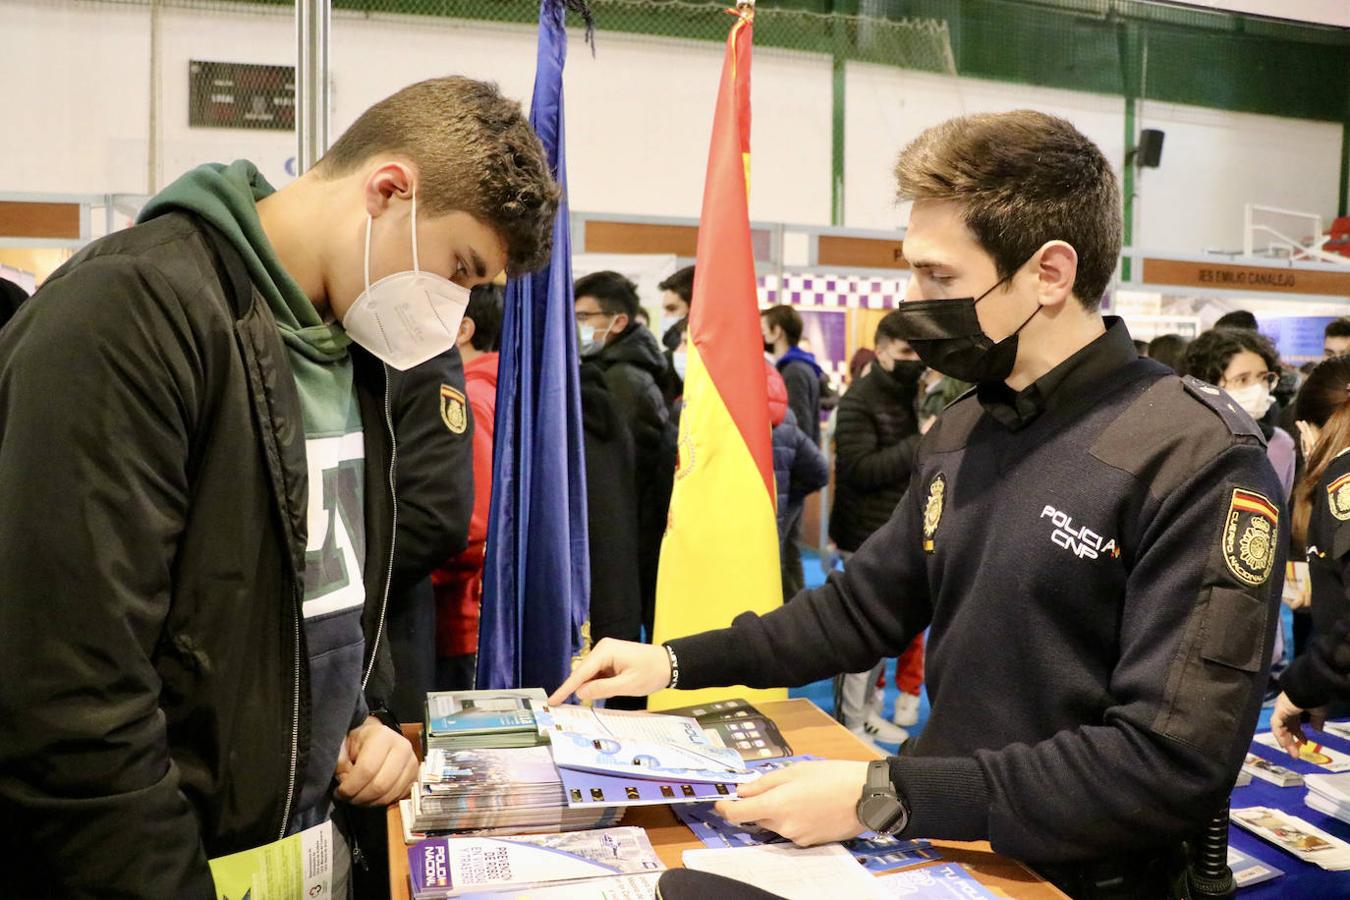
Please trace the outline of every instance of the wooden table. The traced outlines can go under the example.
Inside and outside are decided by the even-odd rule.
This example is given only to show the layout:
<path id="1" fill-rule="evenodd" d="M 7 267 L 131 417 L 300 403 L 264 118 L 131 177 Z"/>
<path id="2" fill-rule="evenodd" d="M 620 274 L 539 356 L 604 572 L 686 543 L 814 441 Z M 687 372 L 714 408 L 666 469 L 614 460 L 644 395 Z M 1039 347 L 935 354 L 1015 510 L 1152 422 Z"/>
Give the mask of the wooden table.
<path id="1" fill-rule="evenodd" d="M 795 754 L 810 754 L 830 759 L 869 760 L 878 757 L 875 752 L 808 700 L 799 698 L 758 704 L 765 715 L 774 720 Z M 973 843 L 934 841 L 934 846 L 941 848 L 944 861 L 958 862 L 967 867 L 981 883 L 1014 898 L 1065 898 L 1064 894 L 1017 862 L 994 853 L 987 842 Z M 629 809 L 621 824 L 644 827 L 655 850 L 668 867 L 681 867 L 683 851 L 703 847 L 688 828 L 679 822 L 667 806 L 644 806 Z M 407 856 L 397 804 L 388 809 L 388 840 L 391 900 L 408 900 L 410 893 Z M 404 725 L 404 732 L 420 753 L 421 725 Z"/>

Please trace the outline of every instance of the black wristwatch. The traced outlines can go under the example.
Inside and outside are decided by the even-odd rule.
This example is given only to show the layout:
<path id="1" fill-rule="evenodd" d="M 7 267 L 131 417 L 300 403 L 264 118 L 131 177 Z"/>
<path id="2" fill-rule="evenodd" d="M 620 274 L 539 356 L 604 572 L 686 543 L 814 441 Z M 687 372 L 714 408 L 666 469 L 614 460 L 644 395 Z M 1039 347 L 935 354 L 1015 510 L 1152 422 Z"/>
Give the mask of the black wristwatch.
<path id="1" fill-rule="evenodd" d="M 893 835 L 902 832 L 908 823 L 909 811 L 903 799 L 899 797 L 891 781 L 889 760 L 883 759 L 870 762 L 866 782 L 856 808 L 859 821 L 871 830 L 880 835 Z"/>

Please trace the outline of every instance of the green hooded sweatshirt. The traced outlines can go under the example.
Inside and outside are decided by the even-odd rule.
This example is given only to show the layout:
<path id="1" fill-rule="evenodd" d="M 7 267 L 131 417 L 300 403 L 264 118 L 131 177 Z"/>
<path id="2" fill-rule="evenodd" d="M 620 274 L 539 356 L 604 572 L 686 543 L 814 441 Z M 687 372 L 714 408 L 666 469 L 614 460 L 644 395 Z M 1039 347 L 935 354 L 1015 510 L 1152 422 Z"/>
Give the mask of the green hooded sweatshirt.
<path id="1" fill-rule="evenodd" d="M 250 161 L 240 160 L 228 165 L 208 164 L 189 171 L 150 200 L 140 215 L 141 222 L 173 211 L 188 211 L 201 217 L 221 231 L 240 252 L 254 284 L 265 299 L 279 327 L 302 406 L 309 474 L 309 543 L 306 562 L 306 616 L 313 615 L 308 604 L 327 597 L 326 606 L 348 606 L 328 595 L 345 591 L 349 602 L 365 601 L 360 569 L 364 556 L 364 525 L 361 469 L 363 465 L 362 422 L 353 383 L 353 364 L 347 349 L 351 341 L 339 324 L 325 324 L 315 307 L 281 263 L 261 225 L 256 203 L 276 191 Z M 354 498 L 349 487 L 353 481 L 358 492 Z M 324 548 L 315 546 L 326 535 Z M 329 514 L 338 511 L 341 522 Z"/>
<path id="2" fill-rule="evenodd" d="M 237 161 L 229 165 L 209 164 L 190 171 L 153 198 L 140 214 L 142 221 L 179 210 L 196 214 L 220 230 L 236 247 L 277 323 L 300 398 L 305 433 L 308 483 L 308 538 L 305 561 L 304 617 L 311 686 L 311 765 L 302 775 L 291 830 L 300 830 L 326 817 L 333 766 L 348 730 L 365 717 L 365 705 L 360 693 L 364 643 L 360 617 L 366 600 L 362 571 L 365 554 L 364 499 L 364 442 L 348 336 L 338 324 L 325 324 L 313 305 L 281 263 L 261 225 L 256 203 L 275 192 L 251 162 Z"/>

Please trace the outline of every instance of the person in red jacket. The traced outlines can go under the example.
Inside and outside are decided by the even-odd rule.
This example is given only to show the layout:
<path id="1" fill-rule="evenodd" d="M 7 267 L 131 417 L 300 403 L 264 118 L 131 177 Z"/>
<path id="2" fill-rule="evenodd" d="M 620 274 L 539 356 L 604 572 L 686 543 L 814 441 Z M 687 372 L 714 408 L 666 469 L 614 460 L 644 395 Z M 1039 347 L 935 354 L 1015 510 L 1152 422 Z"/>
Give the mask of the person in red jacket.
<path id="1" fill-rule="evenodd" d="M 463 360 L 466 389 L 473 422 L 473 465 L 474 499 L 466 549 L 432 574 L 437 610 L 437 690 L 472 690 L 474 681 L 485 551 L 491 493 L 494 425 L 499 354 L 496 350 L 502 322 L 503 292 L 496 284 L 474 288 L 460 330 L 457 343 Z"/>

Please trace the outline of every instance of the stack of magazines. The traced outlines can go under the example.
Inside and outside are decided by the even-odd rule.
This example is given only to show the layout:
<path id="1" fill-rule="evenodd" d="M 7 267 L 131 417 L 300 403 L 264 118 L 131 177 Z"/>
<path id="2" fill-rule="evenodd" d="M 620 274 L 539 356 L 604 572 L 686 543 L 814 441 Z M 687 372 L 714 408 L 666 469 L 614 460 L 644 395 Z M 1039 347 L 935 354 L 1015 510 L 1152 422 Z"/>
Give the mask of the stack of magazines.
<path id="1" fill-rule="evenodd" d="M 408 850 L 413 900 L 438 900 L 483 892 L 518 891 L 619 877 L 626 879 L 621 896 L 653 896 L 655 877 L 664 867 L 641 828 L 611 828 L 582 834 L 503 838 L 449 838 L 424 841 Z"/>
<path id="2" fill-rule="evenodd" d="M 1308 775 L 1304 780 L 1309 790 L 1305 798 L 1305 804 L 1311 808 L 1346 823 L 1350 823 L 1350 773 L 1332 775 Z"/>
<path id="3" fill-rule="evenodd" d="M 410 835 L 469 830 L 503 834 L 568 831 L 616 825 L 624 811 L 603 805 L 582 809 L 569 809 L 559 775 L 547 746 L 523 748 L 452 750 L 429 749 L 407 807 L 406 825 Z"/>
<path id="4" fill-rule="evenodd" d="M 464 749 L 530 747 L 542 743 L 534 713 L 535 706 L 542 707 L 548 700 L 541 688 L 519 690 L 432 692 L 427 695 L 425 731 L 427 749 L 459 750 Z"/>

